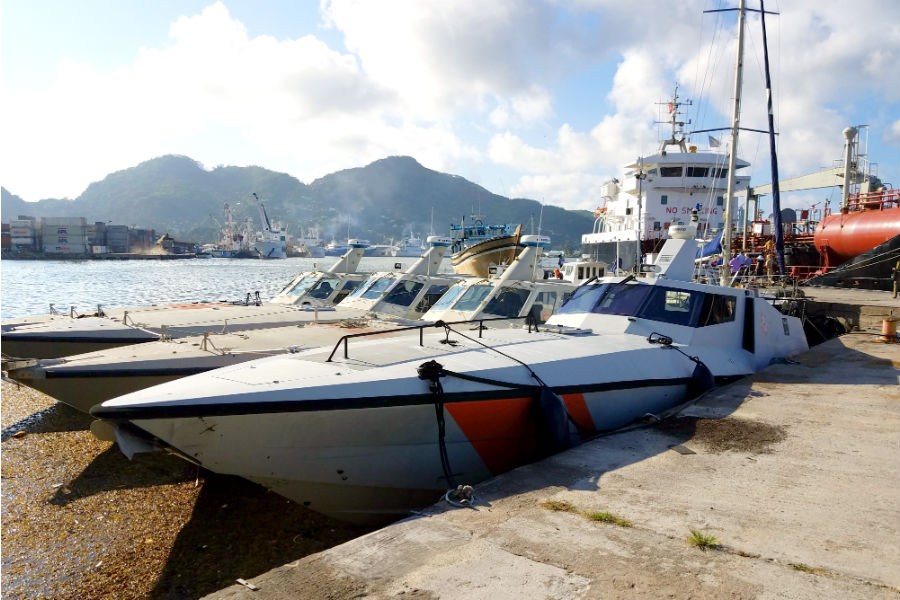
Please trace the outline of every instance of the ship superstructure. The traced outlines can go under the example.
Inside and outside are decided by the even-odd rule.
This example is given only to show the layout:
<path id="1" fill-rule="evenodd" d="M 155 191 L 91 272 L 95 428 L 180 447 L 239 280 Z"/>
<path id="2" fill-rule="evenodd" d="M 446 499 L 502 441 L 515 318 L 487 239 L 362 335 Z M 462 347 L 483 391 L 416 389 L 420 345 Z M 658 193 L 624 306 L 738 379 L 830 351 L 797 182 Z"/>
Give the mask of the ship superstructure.
<path id="1" fill-rule="evenodd" d="M 657 153 L 642 157 L 627 165 L 623 180 L 613 179 L 602 186 L 600 206 L 594 211 L 596 217 L 592 233 L 582 235 L 583 252 L 593 260 L 606 263 L 618 270 L 631 270 L 642 255 L 657 251 L 667 237 L 671 223 L 690 220 L 692 210 L 699 207 L 700 222 L 699 237 L 713 238 L 723 230 L 728 178 L 728 153 L 715 138 L 709 136 L 709 148 L 701 150 L 686 141 L 681 109 L 686 104 L 679 101 L 677 86 L 672 98 L 666 105 L 672 137 L 662 141 Z M 749 176 L 736 176 L 735 192 L 747 189 Z M 736 158 L 735 170 L 749 166 L 748 162 Z M 640 253 L 637 246 L 639 240 L 641 244 Z"/>

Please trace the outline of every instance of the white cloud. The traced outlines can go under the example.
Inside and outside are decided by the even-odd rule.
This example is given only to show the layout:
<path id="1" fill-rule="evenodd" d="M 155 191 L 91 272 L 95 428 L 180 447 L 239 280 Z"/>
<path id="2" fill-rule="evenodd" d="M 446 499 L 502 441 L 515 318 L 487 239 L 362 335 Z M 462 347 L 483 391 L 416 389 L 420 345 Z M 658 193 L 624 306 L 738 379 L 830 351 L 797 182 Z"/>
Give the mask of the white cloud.
<path id="1" fill-rule="evenodd" d="M 197 14 L 174 19 L 167 44 L 142 48 L 132 65 L 109 73 L 73 59 L 60 59 L 55 79 L 42 89 L 22 89 L 3 82 L 0 117 L 5 143 L 0 151 L 5 187 L 27 199 L 79 194 L 89 182 L 162 153 L 186 154 L 206 164 L 256 164 L 308 179 L 395 154 L 410 154 L 428 167 L 453 173 L 477 172 L 476 181 L 496 181 L 496 168 L 519 179 L 512 190 L 500 190 L 570 207 L 593 208 L 599 183 L 622 173 L 622 165 L 658 147 L 660 107 L 678 81 L 683 98 L 693 98 L 688 128 L 729 124 L 734 53 L 733 23 L 708 44 L 720 15 L 701 14 L 708 1 L 647 0 L 639 11 L 617 0 L 496 1 L 322 0 L 322 20 L 343 38 L 345 50 L 337 50 L 311 34 L 289 39 L 250 35 L 221 1 Z M 839 0 L 797 0 L 767 21 L 772 58 L 779 157 L 785 178 L 828 165 L 841 154 L 841 130 L 861 118 L 883 121 L 872 139 L 897 148 L 900 47 L 900 6 L 893 0 L 872 0 L 862 18 L 850 18 Z M 748 18 L 742 125 L 766 128 L 758 17 Z M 768 144 L 757 134 L 742 135 L 741 152 L 754 163 L 753 181 L 766 181 Z M 581 98 L 578 89 L 596 73 L 600 77 Z M 869 118 L 864 107 L 878 103 L 879 113 Z"/>

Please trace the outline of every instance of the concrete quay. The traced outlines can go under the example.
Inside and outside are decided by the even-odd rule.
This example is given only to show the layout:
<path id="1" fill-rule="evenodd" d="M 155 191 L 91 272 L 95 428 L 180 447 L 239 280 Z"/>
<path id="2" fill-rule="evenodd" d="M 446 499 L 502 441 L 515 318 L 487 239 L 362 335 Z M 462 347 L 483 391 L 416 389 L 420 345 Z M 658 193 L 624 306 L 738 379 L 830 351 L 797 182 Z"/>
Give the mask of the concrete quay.
<path id="1" fill-rule="evenodd" d="M 900 317 L 900 299 L 894 297 L 892 292 L 873 290 L 847 289 L 824 287 L 802 287 L 801 289 L 806 299 L 806 310 L 808 314 L 826 315 L 839 321 L 847 331 L 860 331 L 881 332 L 883 319 Z"/>
<path id="2" fill-rule="evenodd" d="M 237 584 L 209 595 L 207 599 L 356 598 L 578 599 L 593 598 L 735 598 L 847 599 L 900 598 L 900 345 L 880 343 L 877 335 L 855 332 L 816 346 L 792 364 L 776 364 L 755 375 L 710 392 L 662 423 L 617 432 L 476 486 L 477 506 L 467 509 L 438 504 L 413 517 L 251 578 L 248 586 Z M 692 530 L 716 538 L 706 550 L 687 543 Z"/>

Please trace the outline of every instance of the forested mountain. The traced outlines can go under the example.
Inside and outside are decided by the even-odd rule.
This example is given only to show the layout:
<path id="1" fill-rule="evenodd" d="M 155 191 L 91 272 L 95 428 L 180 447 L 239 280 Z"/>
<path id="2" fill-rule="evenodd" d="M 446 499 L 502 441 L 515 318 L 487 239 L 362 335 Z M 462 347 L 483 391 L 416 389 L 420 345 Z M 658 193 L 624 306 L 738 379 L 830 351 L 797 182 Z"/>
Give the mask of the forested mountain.
<path id="1" fill-rule="evenodd" d="M 282 221 L 295 236 L 303 228 L 318 227 L 322 237 L 343 240 L 348 235 L 380 244 L 406 235 L 411 231 L 423 237 L 433 228 L 435 234 L 448 234 L 449 226 L 477 211 L 488 223 L 521 223 L 526 234 L 542 222 L 541 233 L 551 236 L 554 248 L 580 248 L 580 235 L 590 230 L 593 218 L 588 211 L 569 211 L 556 207 L 542 206 L 534 200 L 504 198 L 463 178 L 426 169 L 411 157 L 389 157 L 362 167 L 335 172 L 306 185 L 291 176 L 258 167 L 218 167 L 208 171 L 189 157 L 169 155 L 149 160 L 134 167 L 113 173 L 91 185 L 75 200 L 48 199 L 29 203 L 2 189 L 2 222 L 8 222 L 23 214 L 38 217 L 84 216 L 89 222 L 100 221 L 154 229 L 188 241 L 208 242 L 218 240 L 225 202 L 230 205 L 235 221 L 250 217 L 259 226 L 260 216 L 251 194 L 255 192 L 263 202 L 270 219 Z"/>

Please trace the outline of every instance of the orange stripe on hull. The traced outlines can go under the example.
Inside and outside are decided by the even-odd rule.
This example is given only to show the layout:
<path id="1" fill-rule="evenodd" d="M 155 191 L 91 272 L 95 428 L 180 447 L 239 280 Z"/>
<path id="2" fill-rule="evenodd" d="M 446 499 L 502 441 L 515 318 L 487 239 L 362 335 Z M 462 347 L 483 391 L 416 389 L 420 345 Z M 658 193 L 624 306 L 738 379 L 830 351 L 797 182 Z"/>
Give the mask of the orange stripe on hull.
<path id="1" fill-rule="evenodd" d="M 498 474 L 530 461 L 535 456 L 535 429 L 532 397 L 485 401 L 462 402 L 446 404 L 445 408 L 455 421 L 492 474 Z"/>
<path id="2" fill-rule="evenodd" d="M 582 432 L 595 432 L 596 428 L 582 393 L 575 394 L 568 394 L 562 395 L 565 404 L 570 417 L 578 426 Z"/>

